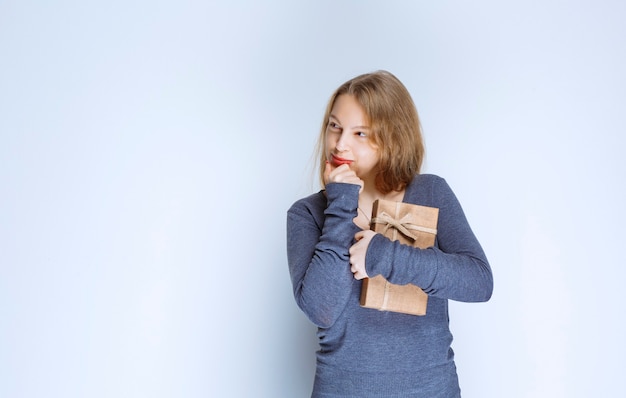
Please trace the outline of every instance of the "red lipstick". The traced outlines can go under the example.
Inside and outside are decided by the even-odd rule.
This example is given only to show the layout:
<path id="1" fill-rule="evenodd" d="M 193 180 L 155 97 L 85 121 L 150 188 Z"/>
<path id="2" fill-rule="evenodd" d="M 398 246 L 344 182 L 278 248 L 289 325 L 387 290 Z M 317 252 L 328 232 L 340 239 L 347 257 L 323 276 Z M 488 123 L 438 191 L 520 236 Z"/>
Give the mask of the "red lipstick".
<path id="1" fill-rule="evenodd" d="M 353 161 L 353 160 L 346 159 L 335 156 L 336 155 L 331 155 L 330 162 L 334 167 L 337 167 L 341 165 L 346 164 L 350 165 Z"/>

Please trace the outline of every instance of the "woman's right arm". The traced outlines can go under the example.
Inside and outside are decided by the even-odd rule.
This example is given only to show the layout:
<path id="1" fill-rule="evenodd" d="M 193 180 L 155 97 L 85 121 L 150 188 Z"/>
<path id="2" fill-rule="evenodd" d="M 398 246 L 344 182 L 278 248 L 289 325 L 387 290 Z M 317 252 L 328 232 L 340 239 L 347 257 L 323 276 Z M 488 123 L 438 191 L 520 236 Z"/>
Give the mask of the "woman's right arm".
<path id="1" fill-rule="evenodd" d="M 350 271 L 349 256 L 349 248 L 353 243 L 355 233 L 360 229 L 353 222 L 358 204 L 359 186 L 354 184 L 332 183 L 326 185 L 327 205 L 322 215 L 321 211 L 305 200 L 297 201 L 287 212 L 287 255 L 294 296 L 298 305 L 311 321 L 319 327 L 330 327 L 344 310 L 352 291 L 352 285 L 355 281 Z"/>

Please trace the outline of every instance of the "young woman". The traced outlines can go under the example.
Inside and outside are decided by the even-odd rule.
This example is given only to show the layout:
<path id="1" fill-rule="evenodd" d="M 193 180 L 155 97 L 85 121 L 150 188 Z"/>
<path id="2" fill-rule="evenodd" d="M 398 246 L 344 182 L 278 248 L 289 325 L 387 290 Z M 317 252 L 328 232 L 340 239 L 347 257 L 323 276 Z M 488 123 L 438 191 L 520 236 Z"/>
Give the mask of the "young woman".
<path id="1" fill-rule="evenodd" d="M 447 299 L 476 303 L 489 300 L 493 287 L 492 273 L 484 252 L 469 225 L 458 200 L 443 178 L 419 173 L 424 151 L 418 114 L 409 92 L 396 77 L 384 70 L 359 76 L 341 85 L 330 98 L 324 117 L 318 145 L 322 190 L 294 203 L 287 213 L 287 249 L 289 269 L 295 298 L 299 307 L 318 328 L 319 348 L 312 397 L 461 397 L 451 343 Z M 377 198 L 440 208 L 435 247 L 420 249 L 394 242 L 369 229 L 372 205 Z M 362 279 L 380 274 L 393 284 L 415 284 L 429 295 L 426 316 L 418 316 L 361 307 L 359 303 Z"/>

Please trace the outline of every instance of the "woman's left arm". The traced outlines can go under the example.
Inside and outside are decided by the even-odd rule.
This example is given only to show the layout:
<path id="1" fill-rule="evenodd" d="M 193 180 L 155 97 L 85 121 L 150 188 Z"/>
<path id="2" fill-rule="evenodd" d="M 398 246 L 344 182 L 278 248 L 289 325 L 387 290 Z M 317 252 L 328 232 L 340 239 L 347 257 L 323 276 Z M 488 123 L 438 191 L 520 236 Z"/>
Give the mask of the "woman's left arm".
<path id="1" fill-rule="evenodd" d="M 469 225 L 460 203 L 444 179 L 439 178 L 433 182 L 432 190 L 434 206 L 439 208 L 439 217 L 436 246 L 425 249 L 416 248 L 391 241 L 380 234 L 373 236 L 367 248 L 365 266 L 368 276 L 381 275 L 393 284 L 404 284 L 411 283 L 421 287 L 428 294 L 435 297 L 467 302 L 480 302 L 489 300 L 493 290 L 493 275 L 485 253 Z"/>

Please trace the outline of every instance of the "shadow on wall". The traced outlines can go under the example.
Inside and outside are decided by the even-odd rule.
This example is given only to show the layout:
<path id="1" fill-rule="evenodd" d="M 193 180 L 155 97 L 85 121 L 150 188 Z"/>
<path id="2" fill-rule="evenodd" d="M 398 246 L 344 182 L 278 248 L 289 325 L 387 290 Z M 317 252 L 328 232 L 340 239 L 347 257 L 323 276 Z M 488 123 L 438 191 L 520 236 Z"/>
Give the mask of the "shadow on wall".
<path id="1" fill-rule="evenodd" d="M 313 383 L 315 372 L 315 353 L 319 348 L 318 340 L 316 334 L 316 327 L 296 308 L 299 314 L 293 317 L 294 321 L 289 329 L 293 336 L 291 342 L 292 347 L 287 366 L 293 374 L 292 379 L 294 384 L 290 389 L 294 396 L 309 396 L 312 390 Z"/>
<path id="2" fill-rule="evenodd" d="M 260 368 L 269 378 L 267 397 L 306 397 L 311 395 L 315 372 L 315 354 L 319 347 L 315 327 L 298 307 L 293 297 L 290 284 L 286 277 L 277 275 L 273 282 L 278 282 L 278 288 L 273 290 L 272 298 L 268 308 L 276 309 L 265 319 L 269 328 L 265 330 L 266 336 L 266 341 L 270 342 L 267 353 L 273 366 L 268 367 L 267 358 L 256 358 L 261 361 Z"/>

